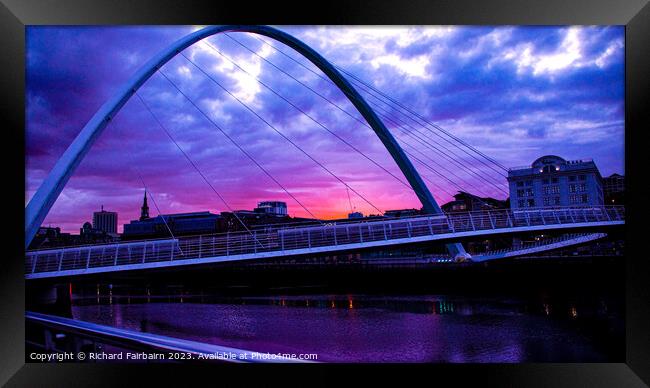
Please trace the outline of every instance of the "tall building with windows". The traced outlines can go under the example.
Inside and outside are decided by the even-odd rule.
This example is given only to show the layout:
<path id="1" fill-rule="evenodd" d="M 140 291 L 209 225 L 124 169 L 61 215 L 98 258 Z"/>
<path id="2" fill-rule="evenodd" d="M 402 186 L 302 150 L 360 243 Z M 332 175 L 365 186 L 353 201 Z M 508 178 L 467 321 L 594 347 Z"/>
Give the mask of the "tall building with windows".
<path id="1" fill-rule="evenodd" d="M 102 205 L 101 211 L 93 213 L 93 218 L 92 225 L 93 229 L 102 231 L 107 233 L 116 234 L 117 232 L 117 228 L 118 216 L 116 212 L 105 211 Z"/>
<path id="2" fill-rule="evenodd" d="M 560 157 L 548 154 L 537 159 L 530 166 L 511 168 L 508 172 L 508 177 L 510 196 L 510 209 L 522 209 L 534 207 L 593 206 L 600 206 L 604 205 L 603 194 L 603 180 L 599 171 L 593 160 L 578 160 L 568 161 Z"/>

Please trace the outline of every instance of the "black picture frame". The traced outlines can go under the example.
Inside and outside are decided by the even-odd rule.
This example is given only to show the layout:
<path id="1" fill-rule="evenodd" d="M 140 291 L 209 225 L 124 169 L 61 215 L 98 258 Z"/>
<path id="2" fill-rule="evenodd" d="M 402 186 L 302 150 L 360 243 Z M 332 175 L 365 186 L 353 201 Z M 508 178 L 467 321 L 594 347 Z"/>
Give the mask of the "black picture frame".
<path id="1" fill-rule="evenodd" d="M 0 282 L 2 310 L 0 322 L 0 382 L 13 386 L 54 385 L 58 386 L 95 385 L 153 384 L 153 376 L 169 385 L 175 382 L 188 383 L 188 377 L 204 377 L 214 384 L 227 376 L 245 382 L 252 377 L 267 383 L 270 375 L 285 380 L 296 377 L 295 372 L 309 385 L 336 384 L 345 380 L 342 373 L 355 372 L 362 378 L 403 384 L 416 373 L 431 383 L 447 380 L 458 386 L 472 382 L 486 386 L 613 386 L 628 387 L 650 385 L 650 321 L 649 262 L 643 241 L 643 220 L 647 219 L 648 186 L 644 179 L 648 159 L 643 149 L 650 85 L 650 6 L 646 0 L 614 1 L 599 0 L 453 1 L 331 1 L 314 4 L 303 2 L 232 2 L 149 0 L 72 0 L 58 1 L 36 0 L 2 0 L 0 7 L 0 36 L 3 52 L 0 56 L 0 109 L 3 124 L 6 188 L 5 212 L 9 213 L 2 232 L 5 255 L 1 260 Z M 25 193 L 24 151 L 25 25 L 160 24 L 222 24 L 226 23 L 266 24 L 278 25 L 297 24 L 497 25 L 519 24 L 532 25 L 573 25 L 613 24 L 626 26 L 626 131 L 625 140 L 626 190 L 629 196 L 626 213 L 626 362 L 618 364 L 469 364 L 399 365 L 316 365 L 290 369 L 288 365 L 261 365 L 251 372 L 251 366 L 139 365 L 24 364 L 24 305 L 23 246 Z"/>

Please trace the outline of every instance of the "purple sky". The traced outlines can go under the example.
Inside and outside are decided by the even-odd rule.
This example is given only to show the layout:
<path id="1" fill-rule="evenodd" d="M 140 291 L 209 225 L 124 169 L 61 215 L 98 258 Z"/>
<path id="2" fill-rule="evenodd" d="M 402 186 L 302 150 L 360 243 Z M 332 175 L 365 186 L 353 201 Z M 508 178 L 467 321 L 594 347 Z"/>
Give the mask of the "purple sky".
<path id="1" fill-rule="evenodd" d="M 354 74 L 507 167 L 527 165 L 543 154 L 555 154 L 568 159 L 593 158 L 604 176 L 624 171 L 624 27 L 358 27 L 280 27 L 302 40 L 334 64 Z M 184 51 L 189 58 L 291 140 L 323 164 L 372 204 L 351 191 L 349 202 L 346 187 L 294 147 L 215 84 L 180 54 L 161 70 L 208 115 L 317 217 L 342 217 L 353 208 L 366 214 L 397 208 L 421 207 L 416 196 L 396 179 L 340 141 L 315 122 L 257 82 L 253 75 L 400 179 L 404 177 L 372 131 L 259 58 L 262 56 L 357 117 L 361 117 L 340 91 L 249 33 L 229 34 L 259 55 L 253 54 L 223 34 L 206 40 L 249 73 L 243 72 L 203 42 Z M 61 154 L 99 107 L 151 56 L 197 27 L 27 27 L 27 117 L 26 204 Z M 74 232 L 101 207 L 119 212 L 119 226 L 138 216 L 143 193 L 140 173 L 162 213 L 228 210 L 135 96 L 129 101 L 97 141 L 66 186 L 43 224 Z M 308 216 L 307 212 L 259 169 L 161 75 L 156 73 L 140 90 L 140 94 L 180 146 L 233 209 L 252 209 L 258 200 L 285 200 L 292 216 Z M 412 160 L 441 205 L 460 189 L 505 199 L 506 182 L 503 177 L 450 144 L 447 135 L 425 129 L 368 96 L 372 106 L 390 118 L 384 121 L 407 152 L 429 165 Z M 264 37 L 266 41 L 321 74 L 314 66 L 285 46 Z M 471 164 L 472 171 L 457 168 Z M 152 215 L 159 213 L 150 201 Z"/>

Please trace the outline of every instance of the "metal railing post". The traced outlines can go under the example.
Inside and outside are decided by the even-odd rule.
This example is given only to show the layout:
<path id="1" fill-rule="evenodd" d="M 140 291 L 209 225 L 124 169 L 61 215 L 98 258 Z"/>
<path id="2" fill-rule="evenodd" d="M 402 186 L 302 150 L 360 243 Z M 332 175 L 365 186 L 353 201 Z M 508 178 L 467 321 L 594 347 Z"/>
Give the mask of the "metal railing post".
<path id="1" fill-rule="evenodd" d="M 65 251 L 61 250 L 59 260 L 58 267 L 58 271 L 61 271 L 62 265 L 62 263 L 64 252 Z"/>
<path id="2" fill-rule="evenodd" d="M 114 266 L 118 265 L 117 264 L 117 262 L 119 251 L 119 245 L 116 245 L 116 251 L 114 261 Z"/>
<path id="3" fill-rule="evenodd" d="M 311 235 L 310 230 L 307 230 L 308 240 L 308 247 L 311 248 Z"/>
<path id="4" fill-rule="evenodd" d="M 257 251 L 257 235 L 256 231 L 253 231 L 253 238 L 254 252 L 256 255 Z"/>
<path id="5" fill-rule="evenodd" d="M 510 211 L 506 210 L 506 216 L 508 223 L 511 228 L 515 226 L 514 225 L 510 216 Z"/>
<path id="6" fill-rule="evenodd" d="M 428 222 L 428 225 L 430 233 L 430 235 L 433 235 L 432 221 L 430 217 L 427 218 Z"/>
<path id="7" fill-rule="evenodd" d="M 487 211 L 487 214 L 491 224 L 492 229 L 496 229 L 495 226 L 495 224 L 491 216 L 491 215 L 490 211 Z"/>
<path id="8" fill-rule="evenodd" d="M 284 251 L 284 235 L 283 233 L 279 233 L 280 235 L 281 247 L 281 251 Z"/>
<path id="9" fill-rule="evenodd" d="M 359 224 L 359 233 L 360 243 L 363 243 L 363 238 L 362 233 L 361 224 Z"/>
<path id="10" fill-rule="evenodd" d="M 88 251 L 86 267 L 87 270 L 89 267 L 90 258 L 91 254 L 92 248 L 89 248 Z"/>
<path id="11" fill-rule="evenodd" d="M 337 246 L 338 245 L 337 240 L 337 228 L 335 225 L 333 228 L 334 242 L 334 246 Z"/>
<path id="12" fill-rule="evenodd" d="M 31 273 L 33 274 L 35 271 L 36 263 L 39 255 L 37 253 L 36 255 L 32 255 L 33 258 L 32 269 Z"/>
<path id="13" fill-rule="evenodd" d="M 382 224 L 383 228 L 384 238 L 386 242 L 388 239 L 386 229 L 386 224 L 384 223 Z"/>
<path id="14" fill-rule="evenodd" d="M 471 226 L 473 231 L 476 231 L 475 224 L 474 225 L 474 220 L 473 220 L 471 212 L 469 213 L 468 214 L 470 220 Z"/>
<path id="15" fill-rule="evenodd" d="M 145 242 L 143 245 L 142 263 L 144 264 L 145 262 L 146 255 L 147 245 Z"/>
<path id="16" fill-rule="evenodd" d="M 226 235 L 226 256 L 229 256 L 229 232 L 227 232 Z"/>
<path id="17" fill-rule="evenodd" d="M 603 208 L 605 213 L 607 216 L 608 221 L 612 221 L 611 216 L 610 217 L 608 210 L 607 212 L 607 208 Z"/>
<path id="18" fill-rule="evenodd" d="M 407 220 L 407 234 L 410 239 L 412 236 L 412 230 L 411 232 L 412 226 L 410 219 L 408 222 Z"/>
<path id="19" fill-rule="evenodd" d="M 200 234 L 198 242 L 198 258 L 201 258 L 202 256 L 202 237 Z"/>
<path id="20" fill-rule="evenodd" d="M 176 244 L 176 241 L 172 241 L 170 245 L 170 261 L 173 261 L 174 257 L 174 252 Z"/>

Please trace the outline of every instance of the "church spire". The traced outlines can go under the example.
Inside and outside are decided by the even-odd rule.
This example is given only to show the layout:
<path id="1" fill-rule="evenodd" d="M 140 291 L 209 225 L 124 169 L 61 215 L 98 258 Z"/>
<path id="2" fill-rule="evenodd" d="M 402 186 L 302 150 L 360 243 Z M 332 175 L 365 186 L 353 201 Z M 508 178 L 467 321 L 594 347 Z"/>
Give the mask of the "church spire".
<path id="1" fill-rule="evenodd" d="M 145 188 L 143 203 L 143 204 L 141 208 L 141 212 L 140 221 L 142 221 L 149 218 L 149 208 L 147 202 L 147 193 Z"/>

